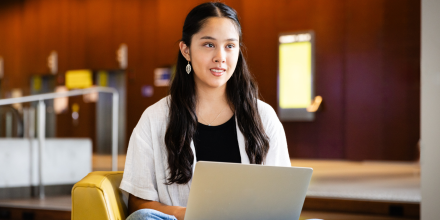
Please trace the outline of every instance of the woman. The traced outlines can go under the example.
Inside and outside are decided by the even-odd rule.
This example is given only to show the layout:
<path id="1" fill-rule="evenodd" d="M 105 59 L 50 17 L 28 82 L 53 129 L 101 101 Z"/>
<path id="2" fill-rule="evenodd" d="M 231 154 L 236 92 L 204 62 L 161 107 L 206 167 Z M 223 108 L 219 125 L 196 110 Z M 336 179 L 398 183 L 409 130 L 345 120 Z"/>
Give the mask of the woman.
<path id="1" fill-rule="evenodd" d="M 200 4 L 187 15 L 183 28 L 175 75 L 170 86 L 170 95 L 146 109 L 131 136 L 127 154 L 124 176 L 120 188 L 130 194 L 128 204 L 129 213 L 133 213 L 128 219 L 156 219 L 149 217 L 156 215 L 163 219 L 174 219 L 174 215 L 179 220 L 184 218 L 195 162 L 200 160 L 211 161 L 260 164 L 279 166 L 291 166 L 289 158 L 284 130 L 273 109 L 267 104 L 258 99 L 258 89 L 248 69 L 241 50 L 242 34 L 236 11 L 224 4 L 218 2 Z"/>

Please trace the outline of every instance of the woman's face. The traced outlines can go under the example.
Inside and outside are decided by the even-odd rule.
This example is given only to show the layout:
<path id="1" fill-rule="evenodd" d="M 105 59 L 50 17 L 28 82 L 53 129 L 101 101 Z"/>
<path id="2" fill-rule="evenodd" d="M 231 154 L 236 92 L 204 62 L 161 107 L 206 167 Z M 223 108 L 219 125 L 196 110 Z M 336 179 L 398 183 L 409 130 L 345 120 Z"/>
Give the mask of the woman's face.
<path id="1" fill-rule="evenodd" d="M 191 46 L 189 49 L 189 56 L 184 56 L 189 58 L 195 75 L 194 76 L 196 86 L 207 88 L 217 88 L 226 87 L 226 84 L 232 75 L 236 67 L 239 54 L 239 34 L 232 20 L 225 18 L 215 18 L 209 18 L 199 32 L 192 36 Z"/>

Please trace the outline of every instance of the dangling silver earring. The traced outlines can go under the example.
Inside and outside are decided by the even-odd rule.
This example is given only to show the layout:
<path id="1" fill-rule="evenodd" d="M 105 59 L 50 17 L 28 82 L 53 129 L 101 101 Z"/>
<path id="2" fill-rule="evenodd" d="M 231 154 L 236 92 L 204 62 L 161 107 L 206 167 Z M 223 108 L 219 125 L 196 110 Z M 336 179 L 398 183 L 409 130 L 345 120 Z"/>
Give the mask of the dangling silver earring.
<path id="1" fill-rule="evenodd" d="M 189 75 L 191 71 L 191 66 L 188 60 L 188 65 L 186 67 L 186 71 Z"/>

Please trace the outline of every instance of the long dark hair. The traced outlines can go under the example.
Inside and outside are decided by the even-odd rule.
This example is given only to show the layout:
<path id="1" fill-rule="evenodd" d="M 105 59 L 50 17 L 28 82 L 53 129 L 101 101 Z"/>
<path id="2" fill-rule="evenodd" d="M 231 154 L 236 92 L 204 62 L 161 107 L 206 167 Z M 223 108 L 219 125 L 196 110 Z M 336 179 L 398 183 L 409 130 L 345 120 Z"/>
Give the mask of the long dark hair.
<path id="1" fill-rule="evenodd" d="M 188 63 L 179 50 L 177 61 L 176 71 L 172 80 L 170 89 L 169 110 L 169 119 L 165 136 L 165 142 L 168 155 L 169 176 L 167 178 L 167 184 L 187 184 L 192 177 L 192 165 L 194 160 L 194 156 L 190 144 L 197 127 L 196 102 L 197 98 L 196 94 L 194 78 L 194 73 L 187 74 L 184 69 Z M 226 93 L 228 101 L 235 111 L 240 131 L 244 134 L 247 154 L 251 164 L 262 164 L 267 154 L 269 147 L 269 139 L 264 130 L 258 110 L 257 104 L 258 94 L 258 88 L 248 68 L 241 49 L 240 50 L 237 65 L 235 70 L 231 77 L 228 81 L 226 87 Z M 210 2 L 199 5 L 190 11 L 185 20 L 181 39 L 189 48 L 191 44 L 191 37 L 200 30 L 209 17 L 222 17 L 231 19 L 234 23 L 239 33 L 240 49 L 242 46 L 242 36 L 241 27 L 235 10 L 224 4 L 219 2 Z"/>

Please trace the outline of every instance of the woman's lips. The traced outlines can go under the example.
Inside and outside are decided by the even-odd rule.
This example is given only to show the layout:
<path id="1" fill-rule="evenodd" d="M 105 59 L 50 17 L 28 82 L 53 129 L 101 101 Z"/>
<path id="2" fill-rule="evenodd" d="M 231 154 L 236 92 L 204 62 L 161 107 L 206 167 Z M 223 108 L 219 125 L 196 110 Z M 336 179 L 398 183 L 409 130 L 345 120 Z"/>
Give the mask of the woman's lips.
<path id="1" fill-rule="evenodd" d="M 221 69 L 214 68 L 210 69 L 211 73 L 215 76 L 221 76 L 225 73 L 225 69 Z"/>

